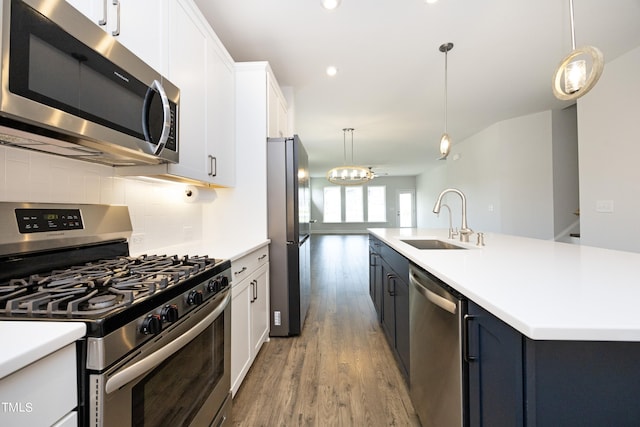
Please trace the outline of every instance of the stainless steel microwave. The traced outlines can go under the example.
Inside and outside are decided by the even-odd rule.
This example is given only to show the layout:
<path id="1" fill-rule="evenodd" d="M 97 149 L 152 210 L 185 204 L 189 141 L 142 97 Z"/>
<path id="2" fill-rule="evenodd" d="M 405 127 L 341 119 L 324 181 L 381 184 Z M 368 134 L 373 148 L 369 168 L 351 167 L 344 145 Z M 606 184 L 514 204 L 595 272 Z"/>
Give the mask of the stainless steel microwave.
<path id="1" fill-rule="evenodd" d="M 115 166 L 165 163 L 179 161 L 178 125 L 179 121 L 179 89 L 123 46 L 64 0 L 1 0 L 2 4 L 0 11 L 1 32 L 0 117 L 0 143 L 7 145 L 41 151 Z"/>

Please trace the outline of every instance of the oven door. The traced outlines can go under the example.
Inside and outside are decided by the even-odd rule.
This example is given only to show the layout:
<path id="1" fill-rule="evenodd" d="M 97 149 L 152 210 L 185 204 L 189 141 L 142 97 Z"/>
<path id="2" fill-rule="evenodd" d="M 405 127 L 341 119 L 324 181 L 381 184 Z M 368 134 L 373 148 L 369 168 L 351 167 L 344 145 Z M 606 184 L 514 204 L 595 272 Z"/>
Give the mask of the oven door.
<path id="1" fill-rule="evenodd" d="M 195 313 L 191 313 L 178 324 L 159 335 L 132 357 L 101 374 L 91 374 L 89 382 L 89 400 L 90 404 L 89 425 L 104 426 L 210 426 L 215 419 L 229 417 L 224 414 L 217 416 L 220 409 L 225 405 L 230 389 L 230 293 L 227 291 L 202 305 Z"/>

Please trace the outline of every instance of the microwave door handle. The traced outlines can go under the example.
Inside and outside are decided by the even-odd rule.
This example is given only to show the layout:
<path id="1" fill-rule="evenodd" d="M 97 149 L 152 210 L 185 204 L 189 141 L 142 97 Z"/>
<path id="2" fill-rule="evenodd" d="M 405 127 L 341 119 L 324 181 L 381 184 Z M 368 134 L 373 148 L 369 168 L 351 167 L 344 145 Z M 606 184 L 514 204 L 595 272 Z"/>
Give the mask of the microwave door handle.
<path id="1" fill-rule="evenodd" d="M 148 89 L 144 100 L 142 116 L 142 126 L 145 139 L 149 144 L 151 151 L 154 155 L 159 155 L 168 140 L 171 127 L 171 114 L 169 101 L 165 91 L 161 84 L 158 80 L 154 80 Z M 161 134 L 157 146 L 154 148 L 151 142 L 151 136 L 149 128 L 148 117 L 154 90 L 159 94 L 161 99 L 163 112 L 163 125 Z"/>
<path id="2" fill-rule="evenodd" d="M 156 367 L 172 355 L 184 347 L 210 326 L 222 313 L 230 302 L 231 296 L 229 292 L 225 297 L 212 312 L 192 328 L 168 344 L 143 359 L 120 371 L 115 374 L 106 381 L 105 388 L 106 393 L 109 394 L 127 384 L 140 376 Z"/>

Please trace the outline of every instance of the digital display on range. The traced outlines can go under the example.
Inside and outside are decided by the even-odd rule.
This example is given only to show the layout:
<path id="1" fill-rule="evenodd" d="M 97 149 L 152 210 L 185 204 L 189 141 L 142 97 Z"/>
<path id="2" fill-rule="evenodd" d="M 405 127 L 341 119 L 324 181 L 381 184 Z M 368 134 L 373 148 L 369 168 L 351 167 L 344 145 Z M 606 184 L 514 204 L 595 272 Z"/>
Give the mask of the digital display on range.
<path id="1" fill-rule="evenodd" d="M 24 234 L 31 233 L 83 229 L 84 227 L 82 220 L 81 214 L 79 209 L 16 209 L 15 213 L 19 231 Z"/>

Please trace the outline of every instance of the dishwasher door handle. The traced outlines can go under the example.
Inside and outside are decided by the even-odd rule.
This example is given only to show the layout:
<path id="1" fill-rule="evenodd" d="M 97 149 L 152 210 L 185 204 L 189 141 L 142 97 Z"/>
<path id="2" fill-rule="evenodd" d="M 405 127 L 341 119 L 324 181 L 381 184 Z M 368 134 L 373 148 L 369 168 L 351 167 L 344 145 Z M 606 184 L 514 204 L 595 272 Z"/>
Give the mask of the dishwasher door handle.
<path id="1" fill-rule="evenodd" d="M 457 310 L 457 304 L 431 291 L 425 287 L 417 280 L 413 274 L 410 274 L 410 281 L 418 292 L 419 292 L 435 305 L 452 314 L 456 314 Z"/>

